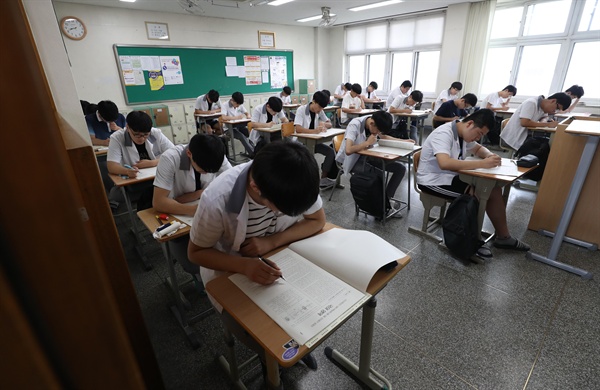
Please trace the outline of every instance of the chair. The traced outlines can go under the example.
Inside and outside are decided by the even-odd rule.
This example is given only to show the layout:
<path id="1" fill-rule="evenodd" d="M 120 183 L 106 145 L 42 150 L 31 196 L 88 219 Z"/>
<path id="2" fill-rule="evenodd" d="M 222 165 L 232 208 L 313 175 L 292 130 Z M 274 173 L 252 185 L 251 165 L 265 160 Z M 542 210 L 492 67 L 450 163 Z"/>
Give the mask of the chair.
<path id="1" fill-rule="evenodd" d="M 283 138 L 289 137 L 293 135 L 295 131 L 295 126 L 293 122 L 286 122 L 288 123 L 283 123 L 281 126 L 281 133 Z"/>
<path id="2" fill-rule="evenodd" d="M 337 186 L 338 187 L 342 188 L 344 187 L 340 185 L 340 181 L 341 175 L 345 174 L 344 173 L 342 164 L 340 163 L 336 160 L 335 163 L 338 169 L 338 172 L 335 181 L 334 185 L 332 185 L 331 190 L 330 196 L 329 197 L 329 201 L 333 200 L 332 199 L 333 194 Z M 344 137 L 345 134 L 341 134 L 336 136 L 333 138 L 333 144 L 336 155 L 340 148 L 343 141 Z"/>
<path id="3" fill-rule="evenodd" d="M 506 118 L 501 122 L 501 126 L 499 144 L 500 147 L 504 152 L 509 153 L 509 158 L 513 159 L 517 151 L 513 148 L 506 144 L 503 140 L 501 136 L 503 130 L 510 119 L 511 118 Z"/>
<path id="4" fill-rule="evenodd" d="M 344 128 L 344 130 L 347 126 L 342 124 L 341 118 L 342 110 L 343 109 L 339 108 L 336 111 L 336 118 L 337 124 L 339 128 Z"/>
<path id="5" fill-rule="evenodd" d="M 410 226 L 408 229 L 409 232 L 431 239 L 437 242 L 441 242 L 443 240 L 432 232 L 440 227 L 444 217 L 446 210 L 448 199 L 440 197 L 421 191 L 417 184 L 417 173 L 421 151 L 417 151 L 413 156 L 413 161 L 414 179 L 413 183 L 415 189 L 419 195 L 424 208 L 424 212 L 421 229 Z M 440 207 L 440 213 L 438 218 L 432 218 L 430 215 L 433 207 Z"/>

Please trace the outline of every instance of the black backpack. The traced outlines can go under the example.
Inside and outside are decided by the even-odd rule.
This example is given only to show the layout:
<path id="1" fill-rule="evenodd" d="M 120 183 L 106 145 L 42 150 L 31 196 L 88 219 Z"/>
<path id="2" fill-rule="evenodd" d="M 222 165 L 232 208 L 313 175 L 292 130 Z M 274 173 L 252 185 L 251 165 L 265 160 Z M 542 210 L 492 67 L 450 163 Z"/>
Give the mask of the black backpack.
<path id="1" fill-rule="evenodd" d="M 524 175 L 525 178 L 536 181 L 540 181 L 542 178 L 549 155 L 550 151 L 549 141 L 547 138 L 539 137 L 531 137 L 526 140 L 516 153 L 517 158 L 531 154 L 539 158 L 539 167 Z"/>
<path id="2" fill-rule="evenodd" d="M 463 194 L 454 200 L 450 205 L 443 220 L 442 226 L 445 245 L 455 257 L 463 260 L 467 260 L 477 252 L 484 242 L 479 239 L 478 212 L 479 206 L 479 202 L 475 196 L 468 194 Z"/>
<path id="3" fill-rule="evenodd" d="M 362 210 L 380 219 L 384 217 L 383 212 L 383 186 L 381 174 L 375 170 L 370 172 L 358 173 L 353 174 L 350 180 L 351 193 L 357 206 Z M 386 205 L 385 209 L 388 210 L 390 207 L 389 200 L 386 195 Z"/>

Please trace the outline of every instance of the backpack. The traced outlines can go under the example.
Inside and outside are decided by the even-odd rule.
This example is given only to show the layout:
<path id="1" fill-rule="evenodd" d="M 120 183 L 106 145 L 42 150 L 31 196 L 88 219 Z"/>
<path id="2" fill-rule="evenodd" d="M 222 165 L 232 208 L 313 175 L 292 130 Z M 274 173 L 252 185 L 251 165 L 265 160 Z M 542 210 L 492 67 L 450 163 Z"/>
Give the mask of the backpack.
<path id="1" fill-rule="evenodd" d="M 477 252 L 484 242 L 479 239 L 478 212 L 479 206 L 479 202 L 475 196 L 467 193 L 460 196 L 451 203 L 447 211 L 442 223 L 444 242 L 446 246 L 454 256 L 466 261 Z"/>
<path id="2" fill-rule="evenodd" d="M 549 141 L 547 138 L 539 137 L 531 137 L 526 140 L 518 150 L 515 157 L 522 157 L 530 154 L 539 158 L 539 166 L 535 169 L 523 176 L 526 178 L 535 181 L 540 181 L 542 178 L 549 155 L 550 151 Z"/>
<path id="3" fill-rule="evenodd" d="M 383 184 L 381 174 L 376 171 L 366 172 L 353 174 L 350 180 L 350 187 L 352 195 L 357 206 L 362 210 L 376 217 L 381 219 L 385 216 L 383 213 Z M 386 195 L 385 211 L 390 208 L 389 200 Z"/>

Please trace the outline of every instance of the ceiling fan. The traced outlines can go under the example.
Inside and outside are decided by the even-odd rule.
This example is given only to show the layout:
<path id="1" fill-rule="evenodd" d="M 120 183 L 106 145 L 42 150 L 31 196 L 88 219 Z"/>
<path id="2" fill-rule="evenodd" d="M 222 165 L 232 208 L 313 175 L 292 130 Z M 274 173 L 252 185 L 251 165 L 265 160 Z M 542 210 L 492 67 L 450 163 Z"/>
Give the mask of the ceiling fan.
<path id="1" fill-rule="evenodd" d="M 201 8 L 199 4 L 200 0 L 178 0 L 178 2 L 182 9 L 184 10 L 188 13 L 194 15 L 199 14 L 203 14 L 204 10 Z"/>
<path id="2" fill-rule="evenodd" d="M 322 27 L 326 28 L 332 26 L 335 22 L 337 18 L 337 16 L 332 16 L 330 13 L 330 7 L 321 7 L 322 15 L 321 20 L 318 27 Z"/>

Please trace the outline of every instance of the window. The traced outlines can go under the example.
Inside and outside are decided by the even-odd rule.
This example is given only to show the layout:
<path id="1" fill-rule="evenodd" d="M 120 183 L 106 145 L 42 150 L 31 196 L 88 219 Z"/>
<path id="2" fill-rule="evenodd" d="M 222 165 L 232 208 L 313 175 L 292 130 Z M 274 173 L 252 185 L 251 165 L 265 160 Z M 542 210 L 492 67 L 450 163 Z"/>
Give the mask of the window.
<path id="1" fill-rule="evenodd" d="M 560 90 L 563 91 L 575 84 L 582 85 L 584 89 L 584 98 L 589 97 L 600 97 L 600 72 L 598 72 L 598 64 L 600 64 L 600 41 L 593 42 L 584 42 L 575 44 L 573 52 L 570 60 L 567 74 L 563 86 Z M 581 75 L 585 75 L 583 79 Z"/>
<path id="2" fill-rule="evenodd" d="M 365 55 L 358 55 L 356 56 L 350 56 L 348 61 L 349 67 L 349 82 L 353 84 L 358 83 L 362 85 L 364 83 L 365 75 Z"/>
<path id="3" fill-rule="evenodd" d="M 600 5 L 597 0 L 586 0 L 585 6 L 583 10 L 579 26 L 578 31 L 587 31 L 600 30 Z"/>
<path id="4" fill-rule="evenodd" d="M 494 16 L 491 33 L 491 39 L 517 37 L 519 33 L 522 15 L 523 13 L 523 7 L 514 7 L 516 8 L 511 8 L 496 10 Z"/>
<path id="5" fill-rule="evenodd" d="M 556 63 L 560 48 L 560 44 L 528 46 L 523 48 L 520 64 L 516 81 L 516 85 L 519 93 L 525 96 L 532 96 L 549 93 L 548 86 L 551 85 Z M 503 89 L 503 86 L 498 87 Z"/>
<path id="6" fill-rule="evenodd" d="M 560 0 L 562 1 L 557 1 L 534 4 L 528 6 L 526 20 L 523 35 L 527 36 L 560 33 L 564 33 L 571 4 L 571 0 Z"/>
<path id="7" fill-rule="evenodd" d="M 391 88 L 393 89 L 400 86 L 403 81 L 408 79 L 412 79 L 413 69 L 413 52 L 405 52 L 403 53 L 393 53 L 392 62 L 392 67 Z"/>
<path id="8" fill-rule="evenodd" d="M 481 88 L 482 96 L 486 96 L 492 92 L 496 92 L 510 84 L 511 80 L 511 73 L 515 51 L 515 47 L 499 47 L 490 49 L 489 48 L 485 66 L 486 71 L 489 77 L 484 78 Z"/>
<path id="9" fill-rule="evenodd" d="M 422 92 L 434 92 L 436 88 L 437 78 L 438 73 L 440 52 L 438 51 L 432 51 L 428 52 L 423 52 L 419 53 L 418 58 L 417 72 L 413 90 L 414 89 L 418 89 Z"/>
<path id="10" fill-rule="evenodd" d="M 375 81 L 378 85 L 378 89 L 383 87 L 385 78 L 386 54 L 378 54 L 376 55 L 370 55 L 369 60 L 368 77 L 365 81 L 365 83 L 363 86 L 363 90 L 371 81 Z"/>

